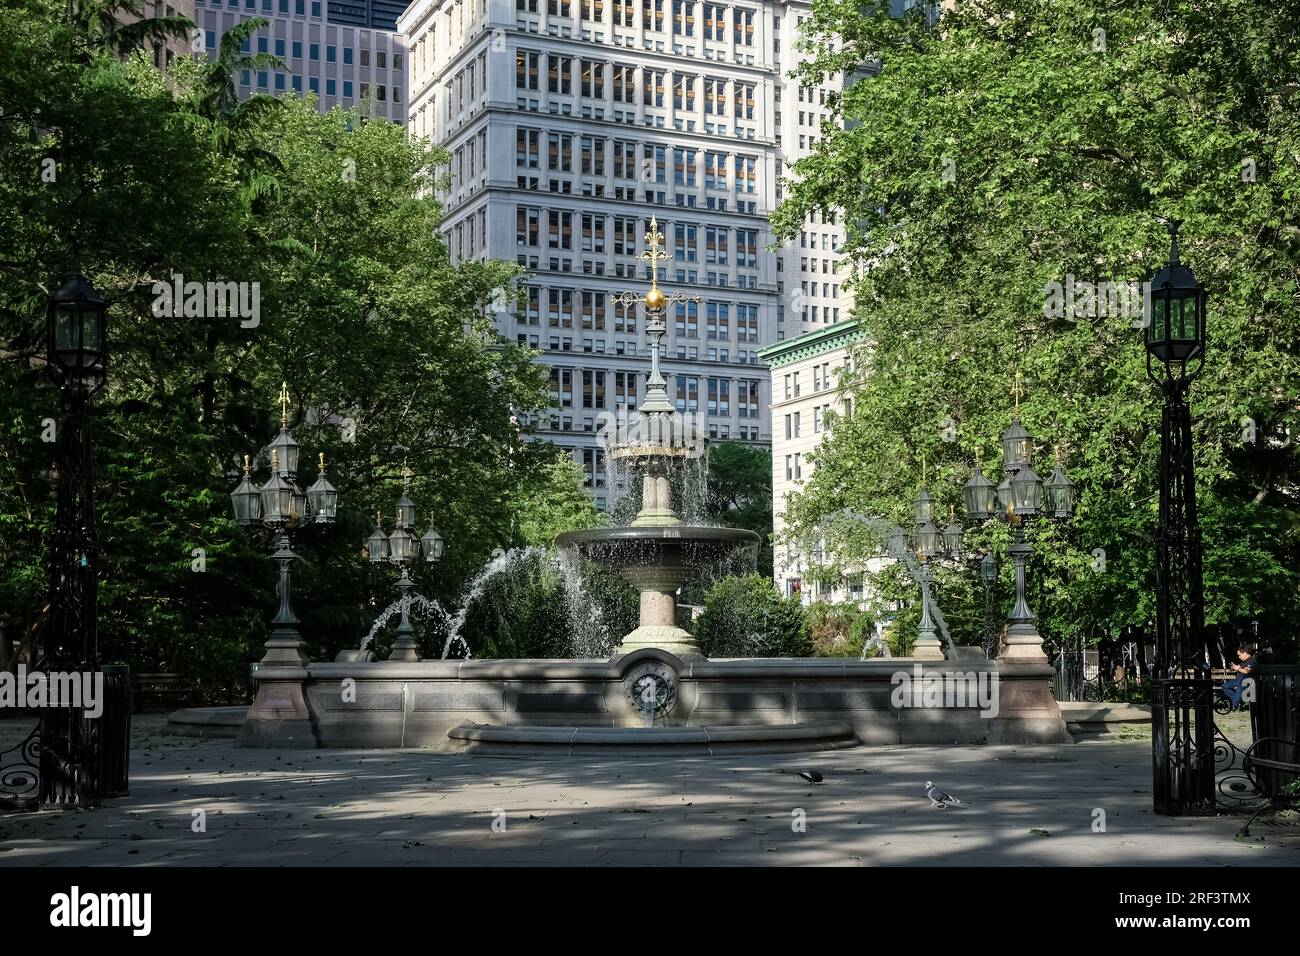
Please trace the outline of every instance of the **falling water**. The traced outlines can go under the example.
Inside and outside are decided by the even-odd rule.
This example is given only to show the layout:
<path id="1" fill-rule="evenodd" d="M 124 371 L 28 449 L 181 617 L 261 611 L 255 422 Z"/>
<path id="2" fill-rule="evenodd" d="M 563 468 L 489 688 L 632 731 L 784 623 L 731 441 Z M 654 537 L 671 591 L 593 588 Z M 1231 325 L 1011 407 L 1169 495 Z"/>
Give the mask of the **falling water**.
<path id="1" fill-rule="evenodd" d="M 468 643 L 461 637 L 460 630 L 464 625 L 472 606 L 482 595 L 495 577 L 508 571 L 516 571 L 525 563 L 536 559 L 546 553 L 538 547 L 531 546 L 523 549 L 512 549 L 495 557 L 468 585 L 462 598 L 460 608 L 454 617 L 450 619 L 442 659 L 447 659 L 454 643 L 459 643 L 467 658 L 471 655 Z"/>
<path id="2" fill-rule="evenodd" d="M 451 615 L 437 602 L 417 593 L 406 599 L 408 614 L 413 607 L 423 612 L 426 617 L 431 619 L 436 618 L 446 621 Z M 387 624 L 394 615 L 401 611 L 404 602 L 400 598 L 384 609 L 376 619 L 360 646 L 360 650 L 364 652 L 370 648 L 376 636 Z"/>
<path id="3" fill-rule="evenodd" d="M 360 646 L 360 650 L 364 652 L 368 650 L 378 632 L 384 627 L 392 616 L 400 610 L 401 602 L 399 601 L 388 606 L 376 619 L 367 635 L 363 640 Z"/>
<path id="4" fill-rule="evenodd" d="M 587 582 L 583 578 L 580 560 L 576 552 L 563 548 L 551 558 L 562 581 L 565 593 L 565 602 L 569 620 L 570 654 L 576 658 L 597 659 L 608 658 L 612 653 L 619 637 L 612 634 L 603 618 L 603 611 L 600 603 L 591 592 Z"/>

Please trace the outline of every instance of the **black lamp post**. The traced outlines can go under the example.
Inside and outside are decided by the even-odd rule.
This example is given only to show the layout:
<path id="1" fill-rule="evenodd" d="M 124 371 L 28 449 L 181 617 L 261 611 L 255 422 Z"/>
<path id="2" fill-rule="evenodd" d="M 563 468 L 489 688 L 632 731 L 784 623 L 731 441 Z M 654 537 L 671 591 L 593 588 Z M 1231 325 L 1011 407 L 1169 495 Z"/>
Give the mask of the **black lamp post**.
<path id="1" fill-rule="evenodd" d="M 980 562 L 979 572 L 985 595 L 985 649 L 986 657 L 991 660 L 995 658 L 997 651 L 997 624 L 993 601 L 993 589 L 999 574 L 999 565 L 995 554 L 991 552 L 983 556 Z"/>
<path id="2" fill-rule="evenodd" d="M 96 609 L 98 555 L 93 497 L 93 457 L 89 426 L 90 399 L 105 383 L 107 367 L 106 304 L 88 279 L 78 273 L 65 281 L 49 300 L 47 312 L 47 371 L 60 392 L 62 419 L 57 438 L 57 503 L 50 569 L 50 616 L 44 651 L 46 672 L 79 671 L 88 676 L 99 669 Z M 68 702 L 42 710 L 40 723 L 39 800 L 43 806 L 86 806 L 98 803 L 104 728 Z"/>
<path id="3" fill-rule="evenodd" d="M 249 529 L 264 528 L 270 533 L 273 550 L 271 557 L 278 564 L 277 608 L 262 665 L 299 665 L 309 661 L 291 602 L 291 565 L 298 558 L 292 548 L 291 534 L 304 526 L 327 526 L 333 524 L 337 515 L 338 493 L 326 478 L 324 455 L 319 455 L 319 473 L 317 479 L 304 494 L 297 482 L 299 448 L 288 427 L 288 384 L 282 384 L 280 399 L 282 409 L 281 430 L 270 446 L 270 478 L 259 488 L 252 480 L 249 457 L 245 456 L 243 480 L 230 495 L 236 522 Z"/>
<path id="4" fill-rule="evenodd" d="M 393 661 L 420 661 L 410 616 L 411 591 L 416 585 L 410 574 L 411 566 L 421 555 L 430 565 L 440 560 L 444 552 L 445 543 L 433 525 L 431 515 L 429 528 L 418 540 L 414 535 L 417 508 L 409 496 L 411 470 L 403 468 L 403 492 L 397 503 L 395 527 L 391 534 L 385 534 L 380 514 L 376 514 L 376 526 L 367 540 L 368 559 L 373 566 L 388 563 L 398 565 L 401 569 L 397 584 L 401 617 L 389 658 Z"/>
<path id="5" fill-rule="evenodd" d="M 963 493 L 967 514 L 972 521 L 981 522 L 996 517 L 1007 522 L 1012 530 L 1013 542 L 1009 550 L 1015 564 L 1016 590 L 1015 604 L 1009 616 L 1005 642 L 998 655 L 1003 660 L 1032 663 L 1046 663 L 1036 619 L 1028 605 L 1025 592 L 1027 560 L 1032 551 L 1026 541 L 1025 522 L 1042 518 L 1067 519 L 1073 515 L 1075 496 L 1073 484 L 1058 464 L 1046 483 L 1033 470 L 1030 463 L 1032 439 L 1017 415 L 1002 437 L 1004 481 L 996 487 L 982 472 L 982 465 L 977 461 L 974 473 L 964 486 Z M 1017 379 L 1016 396 L 1018 405 L 1020 387 Z"/>
<path id="6" fill-rule="evenodd" d="M 1156 647 L 1152 670 L 1153 786 L 1155 813 L 1174 816 L 1214 814 L 1213 689 L 1205 653 L 1201 539 L 1195 495 L 1192 438 L 1187 391 L 1203 366 L 1206 342 L 1206 292 L 1178 256 L 1177 235 L 1180 222 L 1173 219 L 1167 226 L 1171 239 L 1170 262 L 1151 279 L 1149 322 L 1145 330 L 1146 372 L 1163 393 L 1159 482 L 1159 517 L 1155 541 L 1157 594 Z"/>
<path id="7" fill-rule="evenodd" d="M 933 579 L 929 566 L 931 561 L 947 559 L 956 560 L 962 557 L 962 530 L 953 519 L 942 531 L 934 521 L 934 501 L 928 490 L 922 487 L 914 504 L 915 527 L 910 536 L 901 526 L 894 525 L 888 530 L 886 542 L 888 552 L 896 556 L 908 550 L 915 554 L 917 561 L 916 581 L 920 589 L 922 601 L 917 640 L 912 655 L 916 660 L 944 660 L 944 654 L 933 615 L 930 589 Z"/>

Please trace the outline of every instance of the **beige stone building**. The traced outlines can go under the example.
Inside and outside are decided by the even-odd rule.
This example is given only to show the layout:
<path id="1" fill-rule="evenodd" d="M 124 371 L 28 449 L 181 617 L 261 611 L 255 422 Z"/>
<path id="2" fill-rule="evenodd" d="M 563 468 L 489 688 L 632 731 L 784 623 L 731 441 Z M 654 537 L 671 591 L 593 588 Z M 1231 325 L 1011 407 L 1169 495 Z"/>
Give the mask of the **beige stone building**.
<path id="1" fill-rule="evenodd" d="M 787 495 L 803 486 L 813 473 L 809 455 L 821 443 L 836 416 L 852 415 L 852 399 L 842 394 L 839 386 L 845 370 L 852 368 L 852 347 L 863 338 L 855 319 L 848 319 L 786 340 L 758 352 L 771 371 L 771 407 L 773 462 L 774 574 L 776 586 L 788 595 L 798 594 L 806 604 L 818 599 L 831 602 L 858 602 L 864 599 L 862 580 L 847 580 L 833 587 L 806 581 L 810 563 L 821 561 L 817 547 L 798 548 L 783 540 L 785 529 L 784 513 Z"/>

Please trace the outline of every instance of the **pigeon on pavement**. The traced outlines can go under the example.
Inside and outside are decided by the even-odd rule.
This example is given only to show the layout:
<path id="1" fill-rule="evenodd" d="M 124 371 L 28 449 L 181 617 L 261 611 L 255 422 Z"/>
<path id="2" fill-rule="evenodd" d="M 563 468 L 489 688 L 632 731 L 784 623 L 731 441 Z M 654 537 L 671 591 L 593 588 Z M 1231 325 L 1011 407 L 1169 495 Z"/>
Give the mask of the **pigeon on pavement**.
<path id="1" fill-rule="evenodd" d="M 941 809 L 956 806 L 966 806 L 962 801 L 943 791 L 935 789 L 931 781 L 927 781 L 926 786 L 926 794 L 930 801 L 930 807 Z"/>

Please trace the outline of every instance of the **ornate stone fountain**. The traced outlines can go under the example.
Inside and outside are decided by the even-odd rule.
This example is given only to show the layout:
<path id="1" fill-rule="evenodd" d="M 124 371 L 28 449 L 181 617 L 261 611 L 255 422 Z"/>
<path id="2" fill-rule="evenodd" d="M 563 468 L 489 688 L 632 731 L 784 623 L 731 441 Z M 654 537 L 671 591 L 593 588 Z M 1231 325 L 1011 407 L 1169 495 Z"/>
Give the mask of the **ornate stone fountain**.
<path id="1" fill-rule="evenodd" d="M 622 754 L 810 751 L 867 744 L 928 743 L 1059 743 L 1071 740 L 1048 685 L 1054 670 L 1043 662 L 850 660 L 832 658 L 705 660 L 692 635 L 676 622 L 676 594 L 693 569 L 745 551 L 756 557 L 760 538 L 747 530 L 684 524 L 672 502 L 671 479 L 675 466 L 703 455 L 705 443 L 697 428 L 670 403 L 658 356 L 669 306 L 699 298 L 658 288 L 657 263 L 667 258 L 654 219 L 643 259 L 651 264 L 651 287 L 643 296 L 627 291 L 616 298 L 626 306 L 644 306 L 653 358 L 644 401 L 628 421 L 604 432 L 608 456 L 640 478 L 641 510 L 628 526 L 561 534 L 556 544 L 617 570 L 640 590 L 640 625 L 624 637 L 612 659 L 482 660 L 418 660 L 411 653 L 376 662 L 367 654 L 345 654 L 333 662 L 285 662 L 258 670 L 258 704 L 233 722 L 243 746 L 420 747 L 505 753 Z M 903 686 L 981 687 L 992 696 L 930 707 L 923 694 L 900 694 Z M 173 733 L 207 735 L 217 715 L 198 709 L 171 715 Z"/>
<path id="2" fill-rule="evenodd" d="M 641 478 L 642 507 L 629 527 L 572 532 L 558 536 L 557 546 L 577 549 L 584 557 L 618 569 L 640 592 L 640 626 L 624 637 L 615 658 L 646 647 L 668 651 L 687 661 L 704 658 L 693 637 L 676 622 L 676 595 L 692 567 L 714 562 L 738 550 L 749 551 L 752 566 L 761 543 L 758 534 L 744 529 L 684 526 L 671 501 L 670 468 L 673 462 L 703 456 L 705 441 L 690 417 L 678 414 L 670 400 L 660 365 L 660 344 L 667 331 L 666 312 L 675 303 L 700 300 L 679 292 L 666 293 L 658 287 L 657 263 L 667 258 L 656 219 L 652 218 L 647 250 L 640 257 L 651 264 L 651 287 L 643 296 L 628 290 L 615 297 L 627 309 L 642 305 L 647 317 L 646 331 L 651 346 L 651 368 L 644 398 L 635 416 L 604 431 L 609 460 L 622 463 Z"/>

